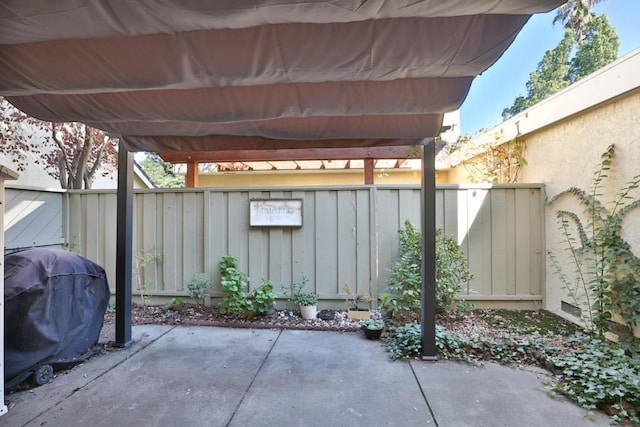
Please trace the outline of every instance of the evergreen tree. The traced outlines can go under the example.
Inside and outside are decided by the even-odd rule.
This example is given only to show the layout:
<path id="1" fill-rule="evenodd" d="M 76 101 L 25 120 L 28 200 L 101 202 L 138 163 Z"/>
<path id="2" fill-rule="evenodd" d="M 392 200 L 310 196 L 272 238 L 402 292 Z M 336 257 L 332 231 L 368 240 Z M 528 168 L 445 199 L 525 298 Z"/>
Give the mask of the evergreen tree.
<path id="1" fill-rule="evenodd" d="M 145 159 L 140 162 L 140 165 L 144 171 L 158 188 L 181 188 L 185 186 L 185 179 L 184 175 L 176 174 L 171 163 L 164 162 L 158 154 L 154 153 L 147 153 Z"/>
<path id="2" fill-rule="evenodd" d="M 536 70 L 530 73 L 530 77 L 526 84 L 527 92 L 527 97 L 521 96 L 517 97 L 512 106 L 504 109 L 502 115 L 504 120 L 517 114 L 565 87 L 570 84 L 569 76 L 570 70 L 570 59 L 571 49 L 574 43 L 570 32 L 566 31 L 564 37 L 560 43 L 553 49 L 546 51 L 542 59 L 538 64 Z"/>
<path id="3" fill-rule="evenodd" d="M 578 44 L 576 52 L 571 62 L 570 79 L 572 83 L 588 75 L 610 63 L 616 59 L 620 44 L 619 38 L 614 28 L 610 25 L 609 21 L 605 15 L 592 18 L 587 25 L 583 40 Z"/>
<path id="4" fill-rule="evenodd" d="M 526 84 L 527 96 L 518 96 L 514 101 L 513 105 L 504 109 L 501 116 L 505 120 L 517 114 L 613 61 L 617 58 L 620 43 L 614 27 L 611 26 L 606 15 L 592 17 L 585 26 L 581 41 L 576 44 L 572 30 L 568 27 L 561 42 L 553 49 L 547 51 L 535 70 L 530 73 L 530 77 Z"/>
<path id="5" fill-rule="evenodd" d="M 570 69 L 570 58 L 573 42 L 571 34 L 567 30 L 564 37 L 558 45 L 553 49 L 547 51 L 535 70 L 530 75 L 530 80 L 526 83 L 529 105 L 532 105 L 540 101 L 557 92 L 570 84 L 568 76 Z"/>

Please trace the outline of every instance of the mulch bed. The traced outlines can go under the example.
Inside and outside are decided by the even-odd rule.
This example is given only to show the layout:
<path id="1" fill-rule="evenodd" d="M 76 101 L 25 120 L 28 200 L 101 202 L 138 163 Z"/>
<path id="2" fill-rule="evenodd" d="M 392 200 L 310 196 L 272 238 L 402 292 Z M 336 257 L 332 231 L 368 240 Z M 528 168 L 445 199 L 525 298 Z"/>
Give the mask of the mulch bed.
<path id="1" fill-rule="evenodd" d="M 134 304 L 132 308 L 132 325 L 153 324 L 211 326 L 239 328 L 270 329 L 288 329 L 311 330 L 346 332 L 354 332 L 360 330 L 360 321 L 348 319 L 346 311 L 335 311 L 335 317 L 331 320 L 324 320 L 319 318 L 312 320 L 306 320 L 287 310 L 275 310 L 272 315 L 248 318 L 242 316 L 221 314 L 215 307 L 200 306 L 187 303 L 181 310 L 173 310 L 166 306 L 158 305 L 149 305 L 145 306 Z M 104 323 L 108 325 L 115 322 L 115 313 L 109 312 L 105 314 Z"/>

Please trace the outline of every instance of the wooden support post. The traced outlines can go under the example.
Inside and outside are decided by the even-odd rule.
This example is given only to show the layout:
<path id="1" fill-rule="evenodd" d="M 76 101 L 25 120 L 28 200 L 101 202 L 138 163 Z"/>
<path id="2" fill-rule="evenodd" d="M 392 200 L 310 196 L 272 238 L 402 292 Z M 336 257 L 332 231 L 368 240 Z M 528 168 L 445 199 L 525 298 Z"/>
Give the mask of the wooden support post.
<path id="1" fill-rule="evenodd" d="M 188 161 L 187 164 L 186 187 L 191 188 L 198 187 L 199 183 L 198 162 L 196 161 Z"/>
<path id="2" fill-rule="evenodd" d="M 364 161 L 364 184 L 367 185 L 373 185 L 374 183 L 374 161 L 376 161 L 372 158 L 365 158 Z"/>

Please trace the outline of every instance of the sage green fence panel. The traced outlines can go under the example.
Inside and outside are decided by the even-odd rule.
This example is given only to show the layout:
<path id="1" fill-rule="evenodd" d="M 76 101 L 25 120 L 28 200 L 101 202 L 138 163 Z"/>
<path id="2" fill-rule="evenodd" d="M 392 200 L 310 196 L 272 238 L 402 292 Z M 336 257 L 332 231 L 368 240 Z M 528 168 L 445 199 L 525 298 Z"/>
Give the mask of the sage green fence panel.
<path id="1" fill-rule="evenodd" d="M 14 252 L 20 249 L 35 247 L 61 247 L 65 243 L 63 227 L 63 205 L 61 192 L 7 187 L 5 191 L 5 203 L 0 208 L 4 209 L 5 252 Z"/>
<path id="2" fill-rule="evenodd" d="M 532 300 L 541 298 L 544 275 L 544 243 L 542 191 L 541 186 L 522 186 L 500 186 L 468 188 L 466 200 L 458 199 L 458 212 L 466 212 L 466 217 L 459 217 L 458 225 L 468 229 L 460 243 L 466 253 L 470 270 L 474 275 L 474 279 L 468 284 L 467 293 L 471 299 L 496 299 L 500 300 L 515 299 Z"/>
<path id="3" fill-rule="evenodd" d="M 66 240 L 69 250 L 84 256 L 103 266 L 110 281 L 111 287 L 114 288 L 115 284 L 116 247 L 117 195 L 115 191 L 76 191 L 72 192 L 59 193 L 60 203 L 64 205 L 65 218 L 63 219 Z"/>
<path id="4" fill-rule="evenodd" d="M 375 297 L 386 288 L 390 267 L 398 255 L 398 231 L 407 220 L 420 227 L 420 188 L 414 186 L 392 187 L 361 186 L 282 189 L 188 189 L 172 191 L 137 190 L 134 199 L 134 254 L 155 253 L 163 256 L 134 271 L 134 290 L 148 282 L 151 294 L 161 296 L 186 295 L 186 285 L 193 273 L 204 272 L 212 277 L 215 297 L 221 293 L 218 263 L 221 256 L 231 253 L 238 258 L 240 269 L 249 275 L 252 289 L 264 279 L 271 280 L 281 295 L 281 287 L 300 280 L 304 275 L 309 281 L 308 288 L 320 294 L 322 299 L 335 302 L 345 297 L 342 288 L 346 283 L 356 293 L 369 292 Z M 542 193 L 540 185 L 462 187 L 447 185 L 438 187 L 436 194 L 436 222 L 446 233 L 456 237 L 467 256 L 474 279 L 465 286 L 464 294 L 473 300 L 540 300 L 544 275 L 543 252 L 544 242 Z M 106 267 L 113 289 L 115 273 L 116 194 L 112 191 L 71 191 L 66 196 L 67 240 L 79 242 L 80 252 Z M 250 227 L 249 208 L 251 199 L 301 199 L 303 203 L 303 227 Z"/>

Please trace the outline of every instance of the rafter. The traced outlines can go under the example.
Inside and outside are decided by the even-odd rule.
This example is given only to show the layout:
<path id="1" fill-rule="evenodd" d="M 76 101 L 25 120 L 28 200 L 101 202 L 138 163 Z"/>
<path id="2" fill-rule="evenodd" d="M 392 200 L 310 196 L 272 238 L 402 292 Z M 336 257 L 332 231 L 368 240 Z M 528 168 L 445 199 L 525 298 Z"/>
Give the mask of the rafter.
<path id="1" fill-rule="evenodd" d="M 414 158 L 419 151 L 416 147 L 406 146 L 386 146 L 384 147 L 363 147 L 323 149 L 319 148 L 301 149 L 285 149 L 277 150 L 273 149 L 248 151 L 240 150 L 200 151 L 168 152 L 157 153 L 166 161 L 173 163 L 183 163 L 191 161 L 206 162 L 258 161 L 285 161 L 308 160 L 344 160 L 373 158 L 374 159 L 399 159 Z"/>

